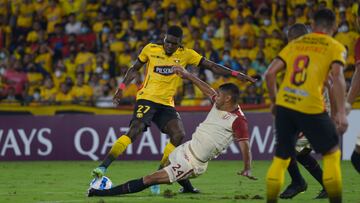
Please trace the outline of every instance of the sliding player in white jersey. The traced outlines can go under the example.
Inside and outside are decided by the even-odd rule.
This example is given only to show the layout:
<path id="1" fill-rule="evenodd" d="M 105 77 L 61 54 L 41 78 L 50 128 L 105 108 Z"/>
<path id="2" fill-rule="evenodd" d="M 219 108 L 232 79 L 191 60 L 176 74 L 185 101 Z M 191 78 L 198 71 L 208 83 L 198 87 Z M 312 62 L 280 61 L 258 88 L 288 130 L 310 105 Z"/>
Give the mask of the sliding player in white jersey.
<path id="1" fill-rule="evenodd" d="M 208 165 L 208 161 L 219 156 L 234 140 L 238 143 L 240 147 L 244 163 L 244 169 L 238 174 L 253 179 L 257 179 L 251 175 L 251 162 L 252 158 L 248 138 L 248 127 L 246 119 L 238 104 L 240 94 L 238 87 L 231 83 L 220 85 L 218 93 L 207 84 L 188 72 L 184 68 L 178 67 L 173 67 L 175 73 L 191 81 L 206 95 L 212 98 L 214 104 L 206 119 L 199 125 L 193 134 L 191 140 L 175 148 L 169 157 L 169 164 L 164 168 L 150 175 L 145 176 L 139 179 L 135 179 L 107 190 L 103 190 L 89 189 L 88 196 L 107 196 L 120 195 L 139 192 L 152 185 L 172 183 L 184 179 L 197 177 L 205 172 Z"/>

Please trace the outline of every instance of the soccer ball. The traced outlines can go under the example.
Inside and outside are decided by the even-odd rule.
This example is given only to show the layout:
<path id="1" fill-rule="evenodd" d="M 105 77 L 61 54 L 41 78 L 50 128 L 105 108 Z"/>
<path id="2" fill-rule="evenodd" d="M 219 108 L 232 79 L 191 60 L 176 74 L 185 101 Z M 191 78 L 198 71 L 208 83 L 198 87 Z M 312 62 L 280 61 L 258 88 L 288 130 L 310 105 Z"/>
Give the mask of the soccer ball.
<path id="1" fill-rule="evenodd" d="M 90 188 L 93 188 L 99 190 L 110 189 L 112 186 L 112 182 L 108 177 L 104 176 L 100 177 L 102 178 L 94 178 L 90 183 Z"/>

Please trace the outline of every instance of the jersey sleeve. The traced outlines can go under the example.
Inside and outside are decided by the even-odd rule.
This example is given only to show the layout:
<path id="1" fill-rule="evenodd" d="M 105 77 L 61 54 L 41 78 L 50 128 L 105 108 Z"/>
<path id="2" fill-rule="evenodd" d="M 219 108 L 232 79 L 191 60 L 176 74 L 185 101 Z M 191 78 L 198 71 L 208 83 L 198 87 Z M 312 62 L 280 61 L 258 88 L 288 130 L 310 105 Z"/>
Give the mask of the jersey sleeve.
<path id="1" fill-rule="evenodd" d="M 354 49 L 355 57 L 355 63 L 357 63 L 355 64 L 360 63 L 360 38 L 358 38 L 355 45 L 355 51 Z"/>
<path id="2" fill-rule="evenodd" d="M 333 56 L 333 61 L 331 62 L 339 62 L 345 65 L 346 63 L 347 53 L 346 49 L 343 45 L 339 44 L 338 43 L 336 47 L 334 47 L 333 51 L 334 55 Z"/>
<path id="3" fill-rule="evenodd" d="M 147 44 L 142 50 L 138 57 L 138 58 L 142 63 L 146 63 L 148 60 L 148 56 L 149 52 L 150 44 Z"/>
<path id="4" fill-rule="evenodd" d="M 289 54 L 292 44 L 293 43 L 290 43 L 287 45 L 279 52 L 278 57 L 279 58 L 286 64 L 286 59 Z"/>
<path id="5" fill-rule="evenodd" d="M 239 116 L 239 117 L 235 119 L 232 125 L 234 140 L 237 141 L 242 141 L 247 140 L 249 139 L 248 124 L 246 118 Z"/>
<path id="6" fill-rule="evenodd" d="M 186 49 L 187 63 L 189 65 L 193 65 L 198 66 L 203 58 L 202 56 L 192 49 Z"/>

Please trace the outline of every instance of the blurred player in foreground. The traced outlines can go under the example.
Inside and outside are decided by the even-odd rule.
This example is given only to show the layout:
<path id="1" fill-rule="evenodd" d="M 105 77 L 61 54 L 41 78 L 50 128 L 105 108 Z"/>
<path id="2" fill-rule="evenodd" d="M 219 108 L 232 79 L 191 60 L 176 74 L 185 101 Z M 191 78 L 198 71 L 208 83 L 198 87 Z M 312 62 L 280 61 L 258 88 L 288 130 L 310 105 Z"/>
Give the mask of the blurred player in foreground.
<path id="1" fill-rule="evenodd" d="M 135 179 L 107 190 L 103 190 L 89 189 L 88 196 L 106 196 L 119 195 L 139 192 L 152 185 L 157 184 L 161 184 L 172 183 L 184 179 L 197 177 L 205 172 L 208 165 L 208 161 L 216 157 L 231 144 L 233 140 L 239 143 L 244 163 L 244 169 L 238 174 L 253 179 L 257 179 L 251 175 L 251 164 L 252 158 L 248 138 L 249 138 L 247 121 L 238 104 L 240 94 L 238 87 L 231 83 L 221 85 L 218 93 L 207 84 L 181 67 L 177 66 L 172 68 L 176 74 L 193 82 L 203 93 L 211 98 L 214 104 L 206 119 L 199 125 L 193 134 L 191 140 L 177 147 L 169 156 L 169 160 L 168 164 L 165 168 L 161 169 L 150 175 L 145 176 L 139 179 Z"/>
<path id="2" fill-rule="evenodd" d="M 320 199 L 327 198 L 327 193 L 323 186 L 322 176 L 323 172 L 320 166 L 314 157 L 310 154 L 312 150 L 309 142 L 306 138 L 303 133 L 299 133 L 298 138 L 296 144 L 296 157 L 292 157 L 289 164 L 288 169 L 291 179 L 291 183 L 286 188 L 280 195 L 280 198 L 285 199 L 289 199 L 294 197 L 298 194 L 307 190 L 307 184 L 300 172 L 297 162 L 304 166 L 307 171 L 321 184 L 323 188 L 315 198 L 316 199 Z M 297 23 L 289 28 L 287 35 L 288 41 L 290 42 L 308 33 L 307 27 L 303 24 Z M 326 109 L 328 113 L 330 110 L 329 87 L 324 90 L 324 95 L 326 103 Z"/>
<path id="3" fill-rule="evenodd" d="M 355 71 L 352 80 L 350 89 L 347 98 L 347 100 L 349 104 L 353 104 L 358 96 L 360 95 L 360 38 L 358 38 L 355 48 Z M 358 134 L 355 148 L 353 152 L 351 157 L 351 161 L 355 169 L 360 173 L 360 132 L 358 132 Z M 358 10 L 357 17 L 357 21 L 359 32 L 360 30 L 360 8 Z"/>
<path id="4" fill-rule="evenodd" d="M 267 203 L 276 203 L 281 187 L 284 182 L 284 173 L 290 163 L 290 157 L 295 157 L 295 145 L 298 132 L 303 132 L 315 151 L 323 155 L 323 165 L 324 169 L 323 178 L 323 183 L 328 194 L 331 203 L 342 203 L 342 181 L 340 165 L 340 158 L 341 154 L 339 148 L 338 134 L 343 134 L 346 130 L 348 125 L 345 108 L 345 82 L 343 71 L 346 58 L 346 50 L 344 46 L 331 37 L 336 30 L 336 20 L 335 15 L 330 9 L 320 9 L 314 15 L 314 21 L 312 25 L 313 33 L 307 34 L 296 40 L 289 43 L 272 62 L 266 73 L 266 80 L 272 105 L 276 113 L 275 122 L 277 134 L 277 142 L 275 156 L 271 165 L 268 171 L 266 180 L 267 186 Z M 336 127 L 325 110 L 322 92 L 324 85 L 328 78 L 330 72 L 333 82 L 333 90 L 336 101 Z M 278 92 L 276 85 L 276 74 L 282 70 L 286 70 L 285 75 Z"/>

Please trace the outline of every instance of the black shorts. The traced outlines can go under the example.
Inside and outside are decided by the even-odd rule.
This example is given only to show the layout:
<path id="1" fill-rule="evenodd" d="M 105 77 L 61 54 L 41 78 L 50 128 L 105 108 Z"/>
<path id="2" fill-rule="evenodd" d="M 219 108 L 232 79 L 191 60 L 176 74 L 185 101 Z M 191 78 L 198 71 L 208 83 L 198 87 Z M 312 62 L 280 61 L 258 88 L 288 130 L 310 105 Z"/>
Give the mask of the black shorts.
<path id="1" fill-rule="evenodd" d="M 276 114 L 275 123 L 277 135 L 277 139 L 276 150 L 275 155 L 281 158 L 286 158 L 295 156 L 295 148 L 298 132 L 303 132 L 305 136 L 309 141 L 314 150 L 318 153 L 324 154 L 337 145 L 339 141 L 338 135 L 334 123 L 326 112 L 319 114 L 307 114 L 303 113 L 280 106 L 276 106 Z"/>
<path id="2" fill-rule="evenodd" d="M 146 126 L 144 130 L 145 132 L 147 128 L 147 127 L 151 126 L 151 122 L 153 121 L 157 126 L 160 130 L 161 132 L 165 133 L 164 130 L 165 127 L 168 122 L 169 121 L 173 119 L 177 119 L 181 120 L 179 113 L 176 111 L 174 107 L 164 105 L 153 102 L 148 100 L 140 99 L 141 100 L 137 100 L 135 106 L 132 119 L 130 123 L 135 120 L 139 120 L 145 124 Z"/>

